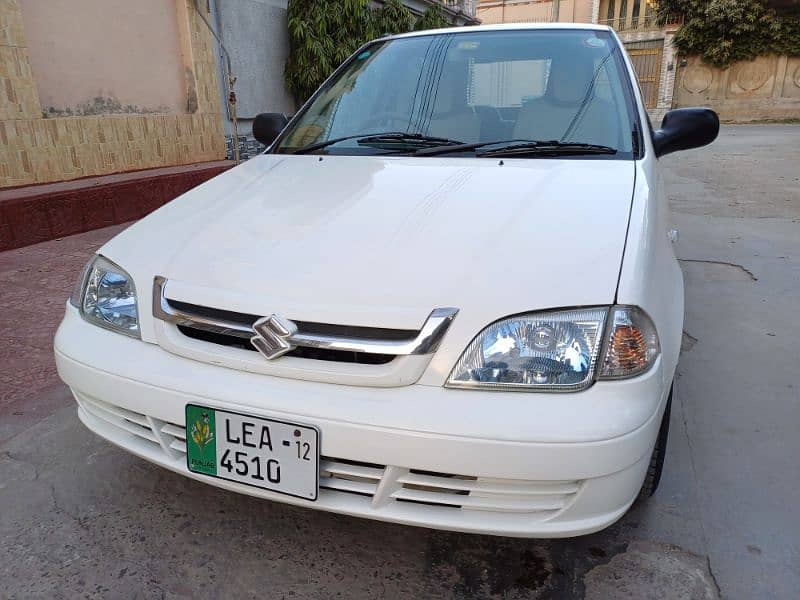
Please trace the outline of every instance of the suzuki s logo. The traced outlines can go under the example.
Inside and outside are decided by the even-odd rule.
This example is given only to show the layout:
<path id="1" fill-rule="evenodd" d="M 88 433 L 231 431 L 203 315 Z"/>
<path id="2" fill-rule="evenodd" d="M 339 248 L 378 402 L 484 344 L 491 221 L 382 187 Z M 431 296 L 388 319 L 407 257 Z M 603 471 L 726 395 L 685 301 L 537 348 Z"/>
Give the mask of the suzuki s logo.
<path id="1" fill-rule="evenodd" d="M 249 340 L 253 346 L 269 360 L 275 359 L 292 350 L 296 347 L 291 341 L 291 337 L 297 332 L 297 326 L 291 321 L 274 314 L 260 319 L 253 325 L 256 335 Z"/>

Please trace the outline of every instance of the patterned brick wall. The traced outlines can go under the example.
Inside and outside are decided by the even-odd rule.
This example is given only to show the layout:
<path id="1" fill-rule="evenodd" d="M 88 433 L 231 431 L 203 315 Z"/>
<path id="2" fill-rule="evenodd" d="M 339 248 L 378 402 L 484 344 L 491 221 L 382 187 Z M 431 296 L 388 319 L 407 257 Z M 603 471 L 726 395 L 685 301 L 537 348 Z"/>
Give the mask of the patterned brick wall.
<path id="1" fill-rule="evenodd" d="M 193 0 L 176 0 L 179 19 L 183 18 L 188 37 L 183 49 L 187 55 L 187 88 L 196 94 L 195 112 L 183 114 L 132 114 L 73 117 L 43 118 L 35 82 L 28 60 L 22 17 L 17 0 L 0 0 L 0 188 L 58 181 L 135 170 L 224 159 L 226 152 L 220 101 L 217 84 L 213 39 L 193 7 Z"/>

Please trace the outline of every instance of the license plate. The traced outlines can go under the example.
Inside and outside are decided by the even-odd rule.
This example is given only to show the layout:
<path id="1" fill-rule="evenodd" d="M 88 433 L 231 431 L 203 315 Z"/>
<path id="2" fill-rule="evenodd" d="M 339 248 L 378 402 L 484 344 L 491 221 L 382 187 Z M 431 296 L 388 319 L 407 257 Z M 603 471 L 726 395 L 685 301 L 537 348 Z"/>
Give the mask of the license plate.
<path id="1" fill-rule="evenodd" d="M 189 471 L 315 501 L 318 496 L 319 431 L 314 427 L 189 404 L 186 408 L 187 467 Z"/>

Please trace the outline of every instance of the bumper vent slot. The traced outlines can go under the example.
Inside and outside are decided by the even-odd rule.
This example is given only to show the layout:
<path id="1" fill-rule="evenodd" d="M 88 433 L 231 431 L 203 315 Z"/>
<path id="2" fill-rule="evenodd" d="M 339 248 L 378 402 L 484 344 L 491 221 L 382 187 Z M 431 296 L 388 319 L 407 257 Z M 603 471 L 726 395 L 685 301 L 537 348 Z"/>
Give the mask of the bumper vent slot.
<path id="1" fill-rule="evenodd" d="M 552 517 L 572 503 L 581 487 L 582 481 L 534 481 L 488 478 L 442 473 L 321 456 L 319 482 L 322 493 L 358 496 L 370 504 L 373 510 L 392 502 L 417 504 L 420 510 L 453 511 L 484 511 L 498 515 L 507 513 L 524 514 L 541 520 Z M 177 424 L 163 421 L 76 393 L 81 408 L 90 416 L 114 427 L 119 435 L 130 434 L 149 443 L 148 447 L 185 466 L 186 440 L 185 428 Z"/>

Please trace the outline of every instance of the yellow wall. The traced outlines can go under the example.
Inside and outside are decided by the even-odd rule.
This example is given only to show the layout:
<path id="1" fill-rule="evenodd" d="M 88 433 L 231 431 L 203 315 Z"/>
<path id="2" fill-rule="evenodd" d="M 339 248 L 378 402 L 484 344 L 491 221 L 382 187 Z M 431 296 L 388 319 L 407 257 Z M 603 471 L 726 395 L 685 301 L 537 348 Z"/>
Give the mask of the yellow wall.
<path id="1" fill-rule="evenodd" d="M 483 24 L 526 22 L 550 22 L 552 14 L 552 1 L 532 0 L 525 2 L 490 1 L 480 2 L 477 8 L 477 16 Z"/>
<path id="2" fill-rule="evenodd" d="M 22 12 L 18 0 L 0 0 L 0 187 L 59 181 L 126 171 L 223 159 L 225 155 L 225 141 L 214 54 L 213 38 L 193 8 L 194 0 L 174 0 L 179 33 L 181 60 L 184 65 L 188 112 L 163 114 L 121 114 L 80 117 L 43 118 L 36 81 L 36 73 L 31 70 Z"/>
<path id="3" fill-rule="evenodd" d="M 43 110 L 50 116 L 75 116 L 88 113 L 110 112 L 116 102 L 130 112 L 187 112 L 187 99 L 175 0 L 17 0 L 22 12 L 30 66 L 34 74 Z"/>
<path id="4" fill-rule="evenodd" d="M 477 7 L 477 16 L 483 24 L 529 22 L 551 22 L 553 15 L 553 0 L 490 0 L 482 0 Z M 561 0 L 559 4 L 559 15 L 558 20 L 564 22 L 591 22 L 592 14 L 592 0 Z"/>

